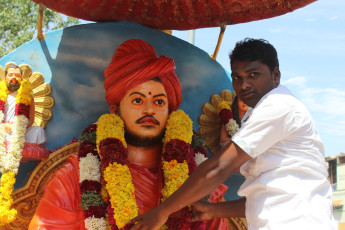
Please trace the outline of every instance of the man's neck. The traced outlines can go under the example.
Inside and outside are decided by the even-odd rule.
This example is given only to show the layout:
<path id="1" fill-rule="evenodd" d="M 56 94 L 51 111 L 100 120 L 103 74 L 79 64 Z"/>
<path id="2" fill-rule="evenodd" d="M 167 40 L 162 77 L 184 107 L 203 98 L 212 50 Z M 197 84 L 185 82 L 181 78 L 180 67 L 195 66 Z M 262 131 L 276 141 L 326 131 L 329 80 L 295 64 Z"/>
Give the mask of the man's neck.
<path id="1" fill-rule="evenodd" d="M 128 161 L 132 163 L 137 164 L 149 169 L 153 169 L 158 167 L 159 165 L 161 155 L 162 151 L 162 145 L 160 144 L 154 146 L 146 147 L 139 147 L 131 145 L 128 144 L 127 148 L 128 152 Z"/>

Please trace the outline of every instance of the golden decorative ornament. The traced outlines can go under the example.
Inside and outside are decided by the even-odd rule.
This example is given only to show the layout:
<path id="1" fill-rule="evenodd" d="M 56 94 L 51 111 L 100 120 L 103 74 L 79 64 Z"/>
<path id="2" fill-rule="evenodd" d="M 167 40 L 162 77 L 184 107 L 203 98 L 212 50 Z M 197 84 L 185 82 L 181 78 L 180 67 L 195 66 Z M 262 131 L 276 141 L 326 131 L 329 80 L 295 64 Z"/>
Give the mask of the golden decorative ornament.
<path id="1" fill-rule="evenodd" d="M 43 74 L 38 72 L 33 72 L 30 66 L 26 64 L 22 64 L 18 66 L 22 69 L 23 73 L 22 77 L 30 82 L 33 86 L 32 94 L 35 102 L 35 117 L 34 121 L 33 126 L 40 126 L 43 128 L 45 128 L 48 121 L 52 118 L 52 114 L 51 109 L 54 105 L 54 101 L 53 97 L 49 96 L 52 91 L 50 84 L 45 83 Z M 4 69 L 1 65 L 0 68 L 0 80 L 5 80 L 5 70 L 10 64 L 17 64 L 13 62 L 10 62 L 5 65 Z"/>
<path id="2" fill-rule="evenodd" d="M 206 146 L 210 149 L 213 154 L 217 153 L 220 149 L 220 139 L 221 121 L 217 109 L 218 105 L 221 101 L 225 101 L 232 102 L 234 95 L 228 90 L 223 90 L 220 94 L 216 94 L 210 97 L 210 102 L 204 103 L 201 109 L 202 112 L 198 119 L 198 124 L 199 122 L 200 127 L 198 131 L 201 136 L 205 138 L 205 142 Z"/>
<path id="3" fill-rule="evenodd" d="M 0 66 L 0 81 L 3 80 L 5 80 L 5 72 L 2 66 Z"/>
<path id="4" fill-rule="evenodd" d="M 79 147 L 79 142 L 74 142 L 63 147 L 50 154 L 48 159 L 44 160 L 39 163 L 31 174 L 26 184 L 22 187 L 14 191 L 13 196 L 13 206 L 18 212 L 16 220 L 8 224 L 0 226 L 0 230 L 17 230 L 28 229 L 31 220 L 42 197 L 46 183 L 51 179 L 53 173 L 63 166 L 70 155 L 77 154 Z"/>

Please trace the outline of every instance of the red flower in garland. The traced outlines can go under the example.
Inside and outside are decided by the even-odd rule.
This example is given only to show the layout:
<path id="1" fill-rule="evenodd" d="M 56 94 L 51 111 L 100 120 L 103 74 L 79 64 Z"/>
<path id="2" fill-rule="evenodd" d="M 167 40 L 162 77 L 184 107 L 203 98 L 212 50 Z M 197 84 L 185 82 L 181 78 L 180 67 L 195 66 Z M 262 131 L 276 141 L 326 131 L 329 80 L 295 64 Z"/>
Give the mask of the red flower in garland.
<path id="1" fill-rule="evenodd" d="M 190 207 L 186 207 L 182 209 L 181 210 L 170 215 L 166 223 L 168 229 L 178 229 L 185 230 L 190 229 L 191 222 L 190 224 L 191 216 L 191 214 L 189 208 Z"/>
<path id="2" fill-rule="evenodd" d="M 198 146 L 194 149 L 194 153 L 200 153 L 204 155 L 206 157 L 208 157 L 208 155 L 204 147 L 200 146 Z"/>
<path id="3" fill-rule="evenodd" d="M 193 155 L 192 156 L 188 164 L 189 171 L 189 175 L 191 175 L 194 170 L 196 169 L 197 165 L 194 158 L 194 153 L 191 151 Z"/>
<path id="4" fill-rule="evenodd" d="M 189 144 L 183 141 L 175 139 L 171 140 L 165 145 L 165 152 L 163 155 L 164 160 L 168 162 L 172 160 L 176 160 L 179 163 L 183 163 L 184 161 L 189 162 L 191 155 L 191 149 Z"/>
<path id="5" fill-rule="evenodd" d="M 110 163 L 116 162 L 124 165 L 125 164 L 127 163 L 127 150 L 119 139 L 111 138 L 107 138 L 103 140 L 102 140 L 99 145 L 99 152 L 101 160 L 101 168 L 102 172 Z"/>
<path id="6" fill-rule="evenodd" d="M 87 191 L 97 191 L 99 193 L 101 190 L 101 183 L 97 182 L 98 181 L 87 180 L 83 180 L 81 184 L 80 185 L 80 191 L 81 193 L 85 193 Z"/>
<path id="7" fill-rule="evenodd" d="M 0 100 L 0 110 L 3 111 L 4 111 L 5 105 L 6 102 Z"/>
<path id="8" fill-rule="evenodd" d="M 19 103 L 15 105 L 15 114 L 16 116 L 23 115 L 28 118 L 29 118 L 30 106 L 31 105 L 26 105 L 22 103 Z"/>
<path id="9" fill-rule="evenodd" d="M 227 109 L 222 109 L 220 113 L 219 113 L 222 124 L 227 124 L 231 118 L 232 119 L 235 120 L 235 119 L 231 111 Z"/>
<path id="10" fill-rule="evenodd" d="M 108 221 L 111 226 L 112 226 L 111 229 L 114 230 L 119 230 L 116 224 L 116 222 L 114 218 L 114 213 L 110 203 L 109 203 L 106 209 L 106 211 L 108 214 Z"/>
<path id="11" fill-rule="evenodd" d="M 92 153 L 94 155 L 98 155 L 96 148 L 95 150 L 95 145 L 90 141 L 83 141 L 80 145 L 78 155 L 81 158 L 86 157 L 88 153 Z"/>
<path id="12" fill-rule="evenodd" d="M 84 218 L 86 218 L 94 216 L 94 217 L 99 218 L 105 217 L 105 211 L 103 206 L 91 206 L 87 209 L 89 210 L 83 210 L 84 216 Z"/>

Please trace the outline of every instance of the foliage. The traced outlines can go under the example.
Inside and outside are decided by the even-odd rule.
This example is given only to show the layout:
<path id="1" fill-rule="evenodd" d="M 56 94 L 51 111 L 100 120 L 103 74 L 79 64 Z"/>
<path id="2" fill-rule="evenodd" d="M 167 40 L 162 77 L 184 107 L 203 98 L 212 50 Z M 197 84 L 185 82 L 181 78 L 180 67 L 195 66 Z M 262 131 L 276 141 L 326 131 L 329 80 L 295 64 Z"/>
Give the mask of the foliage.
<path id="1" fill-rule="evenodd" d="M 24 43 L 29 41 L 36 37 L 37 33 L 38 17 L 39 5 L 29 0 L 0 0 L 0 9 L 1 7 L 0 16 L 0 58 Z M 44 11 L 43 22 L 43 33 L 46 33 L 52 30 L 70 26 L 80 23 L 79 19 L 65 16 L 46 8 Z"/>

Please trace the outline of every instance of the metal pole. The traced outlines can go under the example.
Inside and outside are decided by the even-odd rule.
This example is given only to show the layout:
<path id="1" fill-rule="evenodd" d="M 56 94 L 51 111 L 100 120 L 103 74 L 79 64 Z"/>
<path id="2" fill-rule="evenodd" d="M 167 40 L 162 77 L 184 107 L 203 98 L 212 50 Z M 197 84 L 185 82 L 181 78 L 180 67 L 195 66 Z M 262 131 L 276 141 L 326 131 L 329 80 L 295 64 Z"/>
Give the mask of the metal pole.
<path id="1" fill-rule="evenodd" d="M 194 45 L 195 43 L 195 30 L 188 30 L 188 42 Z"/>

